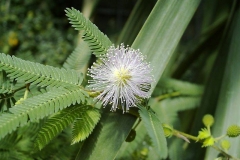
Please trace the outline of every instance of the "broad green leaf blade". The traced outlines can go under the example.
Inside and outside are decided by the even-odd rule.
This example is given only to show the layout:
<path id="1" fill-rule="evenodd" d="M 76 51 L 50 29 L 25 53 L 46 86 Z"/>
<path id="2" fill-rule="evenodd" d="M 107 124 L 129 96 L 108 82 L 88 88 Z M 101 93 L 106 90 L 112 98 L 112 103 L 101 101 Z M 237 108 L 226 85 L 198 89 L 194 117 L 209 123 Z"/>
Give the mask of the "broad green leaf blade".
<path id="1" fill-rule="evenodd" d="M 122 111 L 116 112 L 112 112 L 108 111 L 111 109 L 107 108 L 106 108 L 103 113 L 99 122 L 95 128 L 93 133 L 86 139 L 81 149 L 76 158 L 76 159 L 99 160 L 110 160 L 114 159 L 122 144 L 125 140 L 134 123 L 136 118 L 133 116 L 129 114 L 123 114 Z"/>
<path id="2" fill-rule="evenodd" d="M 72 134 L 72 144 L 74 144 L 80 141 L 82 141 L 86 139 L 92 132 L 95 127 L 100 119 L 101 115 L 99 111 L 99 109 L 94 108 L 90 106 L 88 106 L 88 109 L 84 111 L 86 112 L 81 112 L 79 117 L 78 118 L 74 123 Z"/>
<path id="3" fill-rule="evenodd" d="M 120 34 L 118 39 L 117 44 L 123 43 L 126 45 L 131 45 L 135 39 L 142 26 L 150 13 L 156 2 L 155 0 L 147 0 L 149 1 L 143 0 L 138 0 L 135 5 L 131 13 Z"/>
<path id="4" fill-rule="evenodd" d="M 235 124 L 240 125 L 239 115 L 240 113 L 240 106 L 239 108 L 240 100 L 240 73 L 239 75 L 240 65 L 239 61 L 240 57 L 240 44 L 239 46 L 240 38 L 240 30 L 239 32 L 240 24 L 240 10 L 238 9 L 233 20 L 233 27 L 232 40 L 231 38 L 228 54 L 228 58 L 221 89 L 216 111 L 215 114 L 215 123 L 213 127 L 213 135 L 219 135 L 226 134 L 226 131 L 229 126 Z M 240 148 L 239 137 L 235 138 L 227 139 L 231 142 L 231 147 L 228 153 L 235 157 L 240 157 L 240 151 L 239 153 Z M 205 159 L 208 160 L 216 158 L 218 152 L 214 150 L 209 148 L 206 155 Z"/>
<path id="5" fill-rule="evenodd" d="M 186 1 L 173 0 L 169 1 L 165 0 L 157 1 L 157 2 L 149 17 L 138 35 L 132 46 L 134 48 L 139 49 L 143 54 L 147 56 L 147 60 L 150 62 L 153 67 L 153 74 L 156 81 L 152 85 L 152 89 L 154 89 L 164 70 L 181 37 L 199 4 L 200 0 L 184 0 Z"/>
<path id="6" fill-rule="evenodd" d="M 139 123 L 136 129 L 135 128 L 136 134 L 136 135 L 135 139 L 131 142 L 130 143 L 128 142 L 124 142 L 119 151 L 116 159 L 126 159 L 126 158 L 130 159 L 130 157 L 134 156 L 134 152 L 135 152 L 140 149 L 144 148 L 146 146 L 140 145 L 143 143 L 144 139 L 147 135 L 147 132 L 145 127 L 143 123 Z"/>
<path id="7" fill-rule="evenodd" d="M 168 154 L 167 145 L 166 139 L 164 133 L 162 126 L 162 124 L 160 120 L 155 113 L 151 110 L 149 109 L 148 111 L 146 108 L 142 107 L 139 106 L 140 110 L 139 109 L 140 117 L 141 117 L 144 124 L 147 130 L 147 131 L 151 138 L 154 145 L 156 154 L 159 154 L 160 157 L 165 158 L 166 158 Z"/>
<path id="8" fill-rule="evenodd" d="M 198 109 L 196 114 L 194 120 L 190 134 L 193 135 L 197 135 L 200 129 L 204 126 L 202 122 L 202 117 L 206 114 L 210 114 L 214 115 L 220 94 L 220 92 L 223 80 L 224 75 L 224 71 L 226 68 L 227 59 L 228 59 L 229 44 L 231 40 L 231 34 L 227 34 L 229 35 L 225 36 L 223 42 L 220 47 L 216 48 L 212 54 L 216 54 L 217 56 L 212 67 L 209 78 L 205 86 L 205 90 L 201 101 L 199 109 Z M 203 154 L 207 151 L 203 148 L 197 143 L 190 143 L 188 148 L 186 149 L 184 153 L 184 157 L 188 157 L 187 160 L 191 160 L 194 159 L 198 160 L 202 160 L 205 155 Z M 207 7 L 211 10 L 215 9 L 215 6 L 218 6 L 219 1 L 215 0 L 214 4 Z M 216 20 L 215 20 L 214 24 L 211 25 L 209 31 L 214 27 L 216 23 L 220 19 Z M 202 48 L 206 46 L 206 45 L 209 46 L 209 43 L 204 44 Z M 216 36 L 210 35 L 214 37 L 209 39 L 216 39 Z M 215 33 L 213 34 L 215 35 L 218 33 L 219 36 L 219 31 Z M 194 153 L 197 149 L 199 151 L 195 153 Z M 227 19 L 231 18 L 228 15 Z M 226 16 L 226 13 L 222 15 Z M 212 52 L 210 49 L 209 53 Z M 226 9 L 225 7 L 225 11 L 229 9 Z M 225 5 L 222 6 L 226 6 L 226 3 Z"/>
<path id="9" fill-rule="evenodd" d="M 191 109 L 198 107 L 201 99 L 199 98 L 201 97 L 180 97 L 178 98 L 171 99 L 167 99 L 160 101 L 160 102 L 155 99 L 150 99 L 149 104 L 151 107 L 158 115 L 161 122 L 173 125 L 176 120 L 177 122 L 178 118 L 178 112 Z"/>
<path id="10" fill-rule="evenodd" d="M 203 93 L 203 86 L 191 83 L 184 81 L 179 80 L 171 78 L 162 77 L 157 85 L 156 89 L 160 87 L 160 88 L 164 88 L 171 89 L 175 91 L 179 92 L 180 95 L 198 96 L 201 96 Z M 159 94 L 159 91 L 158 92 Z"/>

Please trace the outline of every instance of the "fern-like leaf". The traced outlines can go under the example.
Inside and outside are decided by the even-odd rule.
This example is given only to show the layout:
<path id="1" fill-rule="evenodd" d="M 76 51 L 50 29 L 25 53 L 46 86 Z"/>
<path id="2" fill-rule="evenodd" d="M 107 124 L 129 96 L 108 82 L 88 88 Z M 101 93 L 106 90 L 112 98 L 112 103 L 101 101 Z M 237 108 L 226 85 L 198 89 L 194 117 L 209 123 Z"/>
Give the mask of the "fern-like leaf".
<path id="1" fill-rule="evenodd" d="M 94 111 L 98 113 L 98 109 L 88 106 L 75 105 L 75 106 L 70 107 L 63 110 L 58 114 L 48 119 L 37 135 L 36 142 L 35 144 L 37 148 L 41 150 L 46 144 L 47 144 L 55 137 L 64 129 L 69 125 L 74 122 L 75 119 L 81 117 L 81 119 L 83 114 L 84 116 L 84 112 Z"/>
<path id="2" fill-rule="evenodd" d="M 163 158 L 166 158 L 168 154 L 166 138 L 165 139 L 164 133 L 161 122 L 157 116 L 151 109 L 147 110 L 145 107 L 139 106 L 140 110 L 139 111 L 140 115 L 145 126 L 149 135 L 151 138 L 155 148 L 156 153 L 159 153 L 159 156 Z"/>
<path id="3" fill-rule="evenodd" d="M 80 141 L 82 141 L 86 139 L 90 134 L 93 130 L 100 119 L 101 115 L 98 109 L 92 108 L 86 110 L 85 111 L 80 113 L 80 115 L 74 123 L 72 134 L 73 138 L 72 139 L 72 144 L 74 144 Z"/>
<path id="4" fill-rule="evenodd" d="M 85 101 L 85 97 L 89 96 L 88 95 L 87 93 L 79 88 L 71 88 L 67 89 L 60 88 L 53 90 L 52 90 L 46 93 L 35 96 L 27 99 L 20 104 L 18 104 L 10 108 L 10 113 L 5 113 L 0 116 L 0 138 L 4 137 L 6 135 L 14 130 L 19 126 L 21 126 L 26 125 L 28 121 L 34 122 L 49 115 L 57 112 L 73 104 L 86 102 Z"/>
<path id="5" fill-rule="evenodd" d="M 67 8 L 65 11 L 68 18 L 73 27 L 77 30 L 83 30 L 84 34 L 83 39 L 85 41 L 89 44 L 90 49 L 93 51 L 96 56 L 98 56 L 101 54 L 105 54 L 106 52 L 112 44 L 112 43 L 107 36 L 102 33 L 94 24 L 87 19 L 77 10 L 73 8 Z"/>
<path id="6" fill-rule="evenodd" d="M 0 70 L 5 70 L 8 75 L 11 79 L 16 79 L 21 81 L 25 81 L 25 83 L 31 83 L 43 87 L 49 86 L 50 87 L 56 87 L 74 85 L 80 86 L 82 82 L 83 78 L 83 75 L 74 70 L 68 69 L 61 69 L 50 66 L 46 66 L 41 64 L 28 61 L 27 61 L 1 53 L 0 54 Z"/>
<path id="7" fill-rule="evenodd" d="M 76 48 L 70 55 L 67 59 L 65 63 L 63 65 L 64 68 L 69 69 L 73 69 L 82 72 L 82 73 L 86 70 L 88 62 L 90 58 L 91 54 L 91 52 L 86 42 L 82 41 L 81 41 L 79 45 Z"/>

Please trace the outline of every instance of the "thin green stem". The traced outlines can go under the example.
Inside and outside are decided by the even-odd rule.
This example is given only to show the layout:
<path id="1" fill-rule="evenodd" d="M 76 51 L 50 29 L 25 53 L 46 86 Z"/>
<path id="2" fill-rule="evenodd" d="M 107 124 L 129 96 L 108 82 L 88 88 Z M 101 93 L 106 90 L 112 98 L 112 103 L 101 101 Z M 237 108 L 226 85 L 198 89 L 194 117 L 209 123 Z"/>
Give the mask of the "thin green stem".
<path id="1" fill-rule="evenodd" d="M 26 84 L 26 89 L 24 95 L 24 100 L 27 99 L 29 91 L 29 88 L 30 84 Z"/>
<path id="2" fill-rule="evenodd" d="M 223 135 L 221 136 L 220 136 L 216 138 L 215 137 L 215 141 L 218 141 L 223 138 L 227 136 L 228 135 Z"/>
<path id="3" fill-rule="evenodd" d="M 173 132 L 174 135 L 178 136 L 179 134 L 182 135 L 187 138 L 193 140 L 197 142 L 199 139 L 196 137 L 188 134 L 174 129 Z"/>
<path id="4" fill-rule="evenodd" d="M 173 129 L 173 135 L 177 136 L 178 137 L 183 138 L 179 136 L 179 134 L 185 137 L 185 138 L 193 140 L 197 142 L 201 142 L 202 141 L 198 141 L 200 140 L 196 137 L 180 131 Z M 234 160 L 240 160 L 240 159 L 237 158 L 230 155 L 215 145 L 212 145 L 214 146 L 210 146 L 212 147 L 218 151 L 225 156 Z M 221 139 L 227 135 L 224 135 L 219 137 L 218 136 L 217 140 Z"/>
<path id="5" fill-rule="evenodd" d="M 26 86 L 25 85 L 17 89 L 12 91 L 12 93 L 8 94 L 6 94 L 6 96 L 0 98 L 0 100 L 3 99 L 7 99 L 11 97 L 17 92 L 21 90 L 26 88 Z"/>
<path id="6" fill-rule="evenodd" d="M 212 146 L 210 147 L 212 147 L 218 151 L 225 156 L 234 160 L 240 160 L 240 159 L 237 158 L 230 155 L 222 150 L 218 147 L 214 145 Z"/>

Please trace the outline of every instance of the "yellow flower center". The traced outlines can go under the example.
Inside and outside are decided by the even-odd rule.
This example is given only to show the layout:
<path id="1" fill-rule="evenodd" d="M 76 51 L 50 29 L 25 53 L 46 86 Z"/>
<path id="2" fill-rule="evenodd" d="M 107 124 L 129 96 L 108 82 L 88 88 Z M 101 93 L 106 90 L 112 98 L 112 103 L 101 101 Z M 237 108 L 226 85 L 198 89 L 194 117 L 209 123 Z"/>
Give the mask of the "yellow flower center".
<path id="1" fill-rule="evenodd" d="M 116 78 L 118 83 L 121 84 L 125 84 L 127 80 L 129 80 L 131 77 L 131 75 L 130 75 L 128 70 L 122 67 L 123 68 L 118 69 L 120 70 L 116 70 L 114 71 L 114 75 Z"/>

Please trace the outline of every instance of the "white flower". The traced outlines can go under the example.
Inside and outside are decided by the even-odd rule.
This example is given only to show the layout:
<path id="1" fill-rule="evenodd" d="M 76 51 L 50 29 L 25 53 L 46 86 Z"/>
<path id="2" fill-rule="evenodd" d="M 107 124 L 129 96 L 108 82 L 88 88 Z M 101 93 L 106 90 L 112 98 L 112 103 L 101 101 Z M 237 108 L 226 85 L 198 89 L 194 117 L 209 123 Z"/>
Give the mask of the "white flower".
<path id="1" fill-rule="evenodd" d="M 150 98 L 149 92 L 153 78 L 151 74 L 151 69 L 149 63 L 145 62 L 145 58 L 139 50 L 135 50 L 128 47 L 126 49 L 123 44 L 117 47 L 111 46 L 105 55 L 100 57 L 101 63 L 94 63 L 92 67 L 88 71 L 88 75 L 94 79 L 89 80 L 89 88 L 94 91 L 100 91 L 101 93 L 95 99 L 102 101 L 104 107 L 109 103 L 112 104 L 111 110 L 114 111 L 118 108 L 118 105 L 121 105 L 124 113 L 125 108 L 128 112 L 130 106 L 131 107 L 136 106 L 140 98 Z"/>

